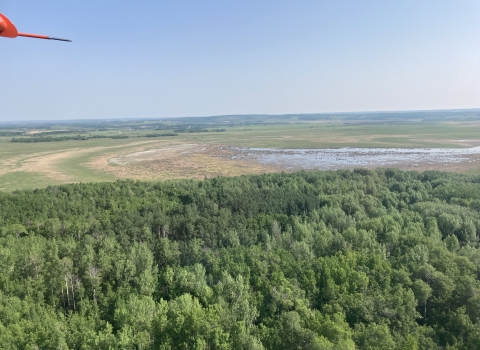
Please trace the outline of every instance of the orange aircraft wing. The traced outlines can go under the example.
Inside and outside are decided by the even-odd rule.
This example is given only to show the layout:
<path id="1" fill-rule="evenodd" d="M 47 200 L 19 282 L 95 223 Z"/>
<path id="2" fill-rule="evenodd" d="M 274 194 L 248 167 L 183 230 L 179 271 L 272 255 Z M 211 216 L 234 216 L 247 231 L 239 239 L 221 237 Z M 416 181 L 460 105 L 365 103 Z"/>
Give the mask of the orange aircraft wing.
<path id="1" fill-rule="evenodd" d="M 71 42 L 71 40 L 52 37 L 44 35 L 24 33 L 18 32 L 15 26 L 7 17 L 0 13 L 0 36 L 11 38 L 15 38 L 19 36 L 26 37 L 41 39 L 52 40 Z"/>

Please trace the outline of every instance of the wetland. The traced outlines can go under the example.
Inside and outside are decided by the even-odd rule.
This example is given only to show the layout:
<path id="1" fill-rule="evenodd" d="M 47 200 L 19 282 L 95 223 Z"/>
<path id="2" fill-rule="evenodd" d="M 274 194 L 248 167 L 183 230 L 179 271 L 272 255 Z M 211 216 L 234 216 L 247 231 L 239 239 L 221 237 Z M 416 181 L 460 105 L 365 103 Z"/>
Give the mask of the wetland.
<path id="1" fill-rule="evenodd" d="M 269 116 L 262 115 L 136 120 L 23 123 L 0 123 L 0 190 L 9 191 L 50 186 L 69 183 L 114 181 L 120 179 L 151 180 L 184 179 L 201 179 L 214 177 L 302 170 L 324 170 L 385 167 L 407 170 L 434 170 L 480 174 L 480 110 L 388 113 L 326 114 Z"/>

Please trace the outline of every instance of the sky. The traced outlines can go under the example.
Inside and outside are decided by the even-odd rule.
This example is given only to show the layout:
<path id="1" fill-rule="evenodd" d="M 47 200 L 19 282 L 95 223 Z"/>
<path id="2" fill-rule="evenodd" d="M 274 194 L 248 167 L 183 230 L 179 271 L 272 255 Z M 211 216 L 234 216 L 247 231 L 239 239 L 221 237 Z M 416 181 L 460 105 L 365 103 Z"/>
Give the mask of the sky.
<path id="1" fill-rule="evenodd" d="M 107 0 L 58 1 L 0 0 L 0 12 L 9 17 L 19 30 L 72 39 L 73 43 L 26 39 L 0 39 L 0 121 L 127 118 L 156 118 L 237 114 L 280 114 L 404 110 L 480 108 L 480 0 L 404 0 L 400 1 L 316 0 L 147 0 L 126 2 Z"/>

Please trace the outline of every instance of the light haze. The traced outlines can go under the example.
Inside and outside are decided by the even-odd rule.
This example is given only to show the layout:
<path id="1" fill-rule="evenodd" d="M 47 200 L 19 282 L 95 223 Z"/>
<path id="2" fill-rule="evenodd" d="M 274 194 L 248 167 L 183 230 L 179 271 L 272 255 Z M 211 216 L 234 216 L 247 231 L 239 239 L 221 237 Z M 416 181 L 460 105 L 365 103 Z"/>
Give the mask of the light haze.
<path id="1" fill-rule="evenodd" d="M 26 0 L 21 1 L 0 1 L 0 11 L 11 19 L 19 30 L 72 39 L 73 43 L 52 42 L 22 38 L 0 40 L 0 120 L 31 120 L 117 118 L 154 118 L 235 114 L 271 114 L 401 110 L 480 108 L 480 0 L 329 1 L 244 0 L 240 1 L 181 0 L 171 1 L 40 1 Z"/>

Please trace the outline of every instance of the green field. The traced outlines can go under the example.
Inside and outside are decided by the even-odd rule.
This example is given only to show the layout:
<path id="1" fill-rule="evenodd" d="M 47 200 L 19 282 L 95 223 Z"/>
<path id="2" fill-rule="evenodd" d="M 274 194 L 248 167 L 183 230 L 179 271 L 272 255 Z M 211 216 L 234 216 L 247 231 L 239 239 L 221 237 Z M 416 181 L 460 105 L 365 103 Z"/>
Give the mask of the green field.
<path id="1" fill-rule="evenodd" d="M 314 117 L 290 116 L 252 116 L 170 119 L 158 121 L 119 121 L 64 123 L 47 123 L 31 125 L 0 125 L 0 190 L 7 191 L 30 188 L 39 188 L 61 183 L 80 182 L 113 181 L 119 178 L 160 179 L 180 177 L 196 177 L 199 167 L 205 176 L 232 175 L 249 172 L 245 164 L 240 172 L 234 164 L 221 163 L 209 156 L 208 152 L 201 154 L 196 151 L 206 145 L 225 145 L 247 147 L 270 148 L 385 147 L 447 148 L 470 147 L 480 144 L 480 111 L 473 116 L 463 117 L 456 115 L 421 118 L 416 115 L 403 115 L 403 119 L 397 115 L 391 120 L 368 118 L 364 115 L 350 116 Z M 178 147 L 189 144 L 188 152 L 168 151 L 165 160 L 152 169 L 142 168 L 141 162 L 131 166 L 120 166 L 109 163 L 109 159 L 127 154 L 161 148 Z M 12 138 L 22 141 L 38 140 L 44 142 L 12 142 Z M 153 134 L 158 135 L 170 134 L 175 136 L 146 137 Z M 176 167 L 186 167 L 181 172 L 174 171 Z M 250 172 L 263 172 L 267 170 L 258 168 Z M 67 141 L 54 141 L 62 136 Z M 228 172 L 222 172 L 222 168 L 229 168 Z M 74 140 L 68 138 L 89 138 Z M 475 168 L 467 171 L 476 172 Z"/>

